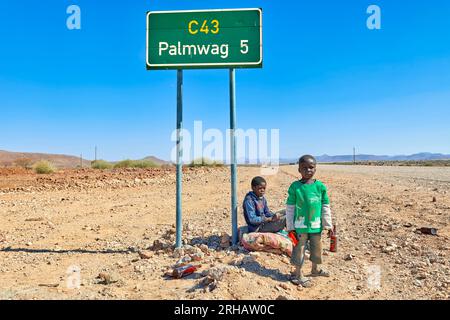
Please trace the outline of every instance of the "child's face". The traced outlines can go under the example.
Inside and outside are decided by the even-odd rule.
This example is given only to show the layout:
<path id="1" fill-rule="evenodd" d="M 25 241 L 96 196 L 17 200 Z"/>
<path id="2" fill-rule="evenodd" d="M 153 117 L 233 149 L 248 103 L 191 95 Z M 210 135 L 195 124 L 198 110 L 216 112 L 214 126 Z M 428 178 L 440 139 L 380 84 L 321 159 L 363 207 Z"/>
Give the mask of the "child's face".
<path id="1" fill-rule="evenodd" d="M 254 193 L 255 193 L 257 197 L 261 197 L 265 194 L 266 184 L 267 183 L 261 183 L 261 184 L 256 186 L 252 186 L 252 189 Z"/>
<path id="2" fill-rule="evenodd" d="M 308 180 L 306 179 L 310 179 L 315 175 L 316 171 L 316 163 L 313 159 L 309 159 L 309 158 L 305 161 L 299 164 L 299 173 L 301 174 L 302 178 L 303 179 Z"/>

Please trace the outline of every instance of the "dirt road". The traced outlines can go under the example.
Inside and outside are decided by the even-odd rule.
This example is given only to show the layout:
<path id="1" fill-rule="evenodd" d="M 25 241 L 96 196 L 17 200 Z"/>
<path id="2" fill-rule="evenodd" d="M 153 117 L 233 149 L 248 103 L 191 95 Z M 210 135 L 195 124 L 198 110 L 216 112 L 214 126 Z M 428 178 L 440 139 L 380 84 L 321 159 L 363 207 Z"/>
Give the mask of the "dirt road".
<path id="1" fill-rule="evenodd" d="M 221 234 L 231 232 L 229 168 L 202 168 L 185 170 L 183 196 L 184 242 L 190 246 L 173 252 L 175 212 L 175 171 L 167 169 L 98 171 L 89 170 L 67 171 L 41 177 L 24 171 L 0 171 L 0 299 L 274 299 L 280 296 L 290 299 L 448 299 L 450 280 L 449 242 L 450 230 L 450 168 L 341 166 L 320 165 L 316 176 L 328 186 L 334 216 L 339 228 L 339 249 L 336 254 L 326 251 L 324 267 L 331 272 L 331 278 L 313 278 L 313 288 L 299 288 L 287 281 L 291 268 L 288 257 L 266 253 L 250 253 L 239 247 L 220 248 Z M 297 176 L 295 166 L 283 166 L 276 175 L 267 176 L 269 205 L 273 211 L 283 208 L 288 187 Z M 203 266 L 197 274 L 178 280 L 167 280 L 162 275 L 180 259 L 186 256 L 199 258 Z M 253 176 L 260 174 L 260 168 L 240 167 L 238 171 L 239 201 L 243 199 Z M 439 237 L 415 233 L 416 228 L 430 226 L 438 228 Z M 216 280 L 211 287 L 201 274 L 202 270 Z M 239 205 L 239 224 L 245 224 Z M 324 233 L 324 249 L 330 245 Z M 73 288 L 79 273 L 80 286 Z M 139 250 L 147 256 L 143 260 Z"/>

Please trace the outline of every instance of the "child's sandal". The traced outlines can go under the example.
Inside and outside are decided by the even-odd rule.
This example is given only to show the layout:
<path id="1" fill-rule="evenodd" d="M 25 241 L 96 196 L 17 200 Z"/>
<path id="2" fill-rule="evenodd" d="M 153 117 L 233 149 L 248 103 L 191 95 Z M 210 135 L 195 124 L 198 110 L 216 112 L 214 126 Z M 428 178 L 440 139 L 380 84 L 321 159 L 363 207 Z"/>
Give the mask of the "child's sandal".
<path id="1" fill-rule="evenodd" d="M 304 278 L 300 279 L 298 278 L 295 278 L 291 279 L 291 281 L 292 283 L 298 286 L 302 286 L 303 287 L 308 288 L 312 286 L 311 280 L 308 278 Z"/>
<path id="2" fill-rule="evenodd" d="M 315 273 L 311 273 L 311 276 L 317 277 L 319 276 L 326 277 L 330 277 L 330 273 L 329 272 L 322 269 L 320 270 L 318 271 L 320 272 Z"/>

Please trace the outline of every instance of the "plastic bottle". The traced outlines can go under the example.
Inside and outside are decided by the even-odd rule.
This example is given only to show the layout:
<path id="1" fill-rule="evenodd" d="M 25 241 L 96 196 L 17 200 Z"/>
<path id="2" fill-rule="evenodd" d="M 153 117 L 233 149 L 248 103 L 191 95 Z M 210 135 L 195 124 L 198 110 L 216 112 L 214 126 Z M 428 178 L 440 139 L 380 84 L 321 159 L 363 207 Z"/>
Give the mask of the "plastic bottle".
<path id="1" fill-rule="evenodd" d="M 178 279 L 191 274 L 195 272 L 201 265 L 196 265 L 188 264 L 186 265 L 185 265 L 175 268 L 172 273 L 172 277 L 176 278 Z"/>

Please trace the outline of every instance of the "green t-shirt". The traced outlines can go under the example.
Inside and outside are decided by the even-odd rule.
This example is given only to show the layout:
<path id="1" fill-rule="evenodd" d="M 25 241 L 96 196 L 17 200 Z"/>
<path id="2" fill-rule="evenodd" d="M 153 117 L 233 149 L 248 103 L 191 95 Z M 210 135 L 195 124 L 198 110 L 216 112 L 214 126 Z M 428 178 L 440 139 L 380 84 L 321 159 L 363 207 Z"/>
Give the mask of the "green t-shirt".
<path id="1" fill-rule="evenodd" d="M 321 181 L 317 180 L 311 184 L 304 184 L 298 180 L 291 184 L 288 193 L 287 205 L 295 205 L 294 222 L 294 228 L 297 233 L 318 233 L 322 232 L 322 204 L 329 204 L 329 200 L 326 187 Z"/>

